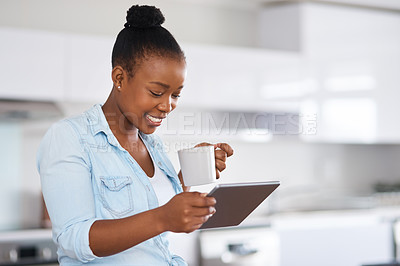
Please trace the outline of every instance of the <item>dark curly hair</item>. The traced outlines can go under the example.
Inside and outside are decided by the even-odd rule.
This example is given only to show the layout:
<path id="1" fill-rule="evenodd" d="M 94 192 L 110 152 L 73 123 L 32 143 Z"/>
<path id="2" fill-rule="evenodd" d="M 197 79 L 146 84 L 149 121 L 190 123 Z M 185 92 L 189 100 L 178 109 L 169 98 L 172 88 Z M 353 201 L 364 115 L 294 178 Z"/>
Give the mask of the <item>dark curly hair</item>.
<path id="1" fill-rule="evenodd" d="M 127 71 L 130 77 L 133 77 L 136 68 L 145 57 L 154 56 L 173 58 L 180 60 L 185 60 L 184 53 L 179 45 L 171 33 L 160 25 L 166 20 L 159 9 L 153 6 L 142 5 L 144 6 L 134 5 L 127 11 L 126 22 L 123 28 L 119 33 L 115 42 L 112 53 L 112 68 L 119 65 Z"/>

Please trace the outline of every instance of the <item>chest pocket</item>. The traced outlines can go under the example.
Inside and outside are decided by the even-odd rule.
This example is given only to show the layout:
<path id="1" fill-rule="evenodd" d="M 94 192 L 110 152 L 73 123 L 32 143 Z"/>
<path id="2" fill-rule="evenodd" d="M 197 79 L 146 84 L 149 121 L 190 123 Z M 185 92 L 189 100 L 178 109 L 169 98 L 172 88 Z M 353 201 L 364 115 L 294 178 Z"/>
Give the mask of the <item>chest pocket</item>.
<path id="1" fill-rule="evenodd" d="M 132 181 L 131 177 L 127 176 L 100 176 L 101 186 L 100 190 L 103 206 L 115 216 L 120 217 L 125 215 L 134 210 L 132 195 Z"/>

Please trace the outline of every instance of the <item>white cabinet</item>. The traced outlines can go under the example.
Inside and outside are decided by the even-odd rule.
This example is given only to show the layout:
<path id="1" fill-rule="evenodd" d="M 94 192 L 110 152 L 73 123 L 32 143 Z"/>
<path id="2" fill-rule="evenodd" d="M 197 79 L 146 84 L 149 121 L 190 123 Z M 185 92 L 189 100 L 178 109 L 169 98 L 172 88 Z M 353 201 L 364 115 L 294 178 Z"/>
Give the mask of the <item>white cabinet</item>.
<path id="1" fill-rule="evenodd" d="M 395 217 L 395 213 L 389 214 L 381 214 L 377 211 L 371 210 L 366 211 L 347 211 L 321 212 L 298 214 L 294 213 L 277 217 L 276 221 L 272 227 L 277 233 L 279 237 L 280 249 L 280 266 L 304 265 L 311 266 L 335 266 L 339 265 L 344 266 L 356 266 L 388 263 L 393 260 L 393 251 L 394 247 L 392 225 L 390 216 Z"/>
<path id="2" fill-rule="evenodd" d="M 351 143 L 400 143 L 400 127 L 396 114 L 400 113 L 400 106 L 397 101 L 400 97 L 400 76 L 396 73 L 400 73 L 400 55 L 397 61 L 387 57 L 363 59 L 334 60 L 318 63 L 320 72 L 316 75 L 320 90 L 304 98 L 299 113 L 308 114 L 316 113 L 317 123 L 317 133 L 313 135 L 302 136 L 309 141 Z"/>
<path id="3" fill-rule="evenodd" d="M 281 101 L 273 98 L 263 93 L 264 87 L 275 80 L 284 81 L 288 82 L 293 79 L 297 79 L 299 74 L 299 65 L 301 58 L 298 53 L 246 48 L 216 46 L 196 45 L 182 44 L 187 60 L 187 78 L 185 82 L 185 87 L 182 93 L 181 104 L 185 106 L 224 110 L 244 110 L 259 111 L 278 110 L 291 111 L 295 110 L 299 107 L 290 100 Z"/>
<path id="4" fill-rule="evenodd" d="M 400 97 L 400 33 L 400 17 L 398 13 L 358 8 L 349 8 L 341 6 L 310 4 L 303 7 L 303 23 L 304 37 L 302 41 L 303 53 L 307 59 L 309 67 L 309 73 L 313 73 L 319 85 L 317 91 L 309 97 L 303 108 L 309 108 L 310 103 L 316 107 L 318 112 L 318 134 L 307 138 L 322 141 L 361 143 L 392 143 L 400 141 L 400 126 L 395 115 L 400 112 L 400 106 L 397 101 Z"/>
<path id="5" fill-rule="evenodd" d="M 55 33 L 31 30 L 1 29 L 0 34 L 2 41 L 0 45 L 1 62 L 0 67 L 2 82 L 0 89 L 0 98 L 36 100 L 49 100 L 88 103 L 104 102 L 112 88 L 111 71 L 111 55 L 115 38 L 106 36 L 92 36 L 62 33 Z M 283 92 L 278 89 L 271 93 L 265 93 L 265 87 L 272 83 L 281 82 L 288 82 L 299 79 L 301 58 L 298 53 L 234 47 L 184 44 L 182 46 L 186 56 L 188 68 L 188 73 L 180 104 L 187 107 L 205 109 L 255 111 L 279 110 L 296 112 L 299 107 L 297 99 L 293 99 L 281 101 L 274 96 Z M 283 91 L 285 95 L 292 93 Z"/>
<path id="6" fill-rule="evenodd" d="M 7 99 L 37 100 L 46 101 L 62 101 L 96 103 L 105 101 L 112 87 L 111 74 L 111 53 L 114 40 L 108 37 L 88 36 L 10 28 L 0 28 L 0 75 L 1 79 L 0 90 L 0 98 Z"/>
<path id="7" fill-rule="evenodd" d="M 288 80 L 299 75 L 298 69 L 302 58 L 296 53 L 244 48 L 186 44 L 182 44 L 182 49 L 184 50 L 187 62 L 187 77 L 180 101 L 180 106 L 203 109 L 234 110 L 279 110 L 298 109 L 299 105 L 287 104 L 269 98 L 263 94 L 263 86 L 277 77 L 281 80 Z M 111 73 L 111 55 L 114 39 L 106 37 L 82 36 L 73 35 L 67 37 L 66 46 L 65 91 L 65 100 L 75 102 L 104 102 L 112 88 Z M 292 71 L 290 75 L 285 75 L 288 71 Z"/>
<path id="8" fill-rule="evenodd" d="M 301 98 L 300 117 L 306 118 L 302 121 L 307 125 L 307 118 L 316 117 L 316 133 L 302 135 L 305 140 L 323 142 L 362 143 L 400 143 L 400 126 L 395 115 L 400 112 L 400 106 L 397 101 L 400 97 L 400 19 L 399 13 L 380 10 L 336 5 L 325 3 L 302 2 L 283 5 L 270 6 L 261 12 L 261 31 L 263 44 L 267 47 L 278 46 L 297 51 L 302 54 L 304 60 L 301 64 L 299 79 L 291 84 L 281 84 L 280 88 L 288 89 L 291 85 Z M 270 28 L 286 28 L 285 34 Z M 288 33 L 292 38 L 287 38 Z"/>
<path id="9" fill-rule="evenodd" d="M 63 100 L 63 94 L 65 58 L 65 36 L 61 34 L 38 31 L 32 31 L 4 28 L 0 28 L 0 94 L 0 98 L 19 99 L 52 100 Z"/>

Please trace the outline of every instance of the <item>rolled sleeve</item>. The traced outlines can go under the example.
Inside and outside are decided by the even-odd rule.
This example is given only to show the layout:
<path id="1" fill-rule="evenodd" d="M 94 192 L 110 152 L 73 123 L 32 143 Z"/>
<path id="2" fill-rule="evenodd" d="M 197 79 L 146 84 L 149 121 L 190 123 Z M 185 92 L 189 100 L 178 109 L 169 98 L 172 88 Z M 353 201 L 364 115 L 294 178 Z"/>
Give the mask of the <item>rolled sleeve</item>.
<path id="1" fill-rule="evenodd" d="M 97 219 L 90 219 L 85 221 L 74 224 L 68 227 L 63 231 L 56 236 L 57 240 L 56 241 L 60 246 L 66 255 L 71 258 L 77 259 L 82 262 L 85 263 L 97 258 L 100 258 L 94 255 L 89 245 L 89 232 L 92 225 Z"/>
<path id="2" fill-rule="evenodd" d="M 43 196 L 52 222 L 54 240 L 62 251 L 68 256 L 83 262 L 87 262 L 97 258 L 90 249 L 89 242 L 89 232 L 92 225 L 96 220 L 95 209 L 95 204 L 91 179 L 91 170 L 90 161 L 76 129 L 66 120 L 57 123 L 50 128 L 43 139 L 38 151 L 37 161 L 37 165 L 41 180 Z"/>

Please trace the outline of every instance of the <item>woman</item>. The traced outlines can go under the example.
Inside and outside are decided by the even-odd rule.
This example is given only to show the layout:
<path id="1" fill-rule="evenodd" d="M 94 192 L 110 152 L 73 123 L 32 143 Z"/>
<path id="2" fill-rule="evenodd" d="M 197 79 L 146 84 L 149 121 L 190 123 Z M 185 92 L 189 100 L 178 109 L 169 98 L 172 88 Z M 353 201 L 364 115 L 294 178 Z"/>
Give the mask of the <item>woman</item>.
<path id="1" fill-rule="evenodd" d="M 177 175 L 165 153 L 160 139 L 153 133 L 171 111 L 176 107 L 185 80 L 186 66 L 184 54 L 173 36 L 161 24 L 165 21 L 162 13 L 156 7 L 142 6 L 133 6 L 128 10 L 126 27 L 118 34 L 112 53 L 112 71 L 113 89 L 104 105 L 96 105 L 81 115 L 61 121 L 53 125 L 45 135 L 38 152 L 38 168 L 41 178 L 43 194 L 52 223 L 54 240 L 58 246 L 59 261 L 61 265 L 99 264 L 114 265 L 186 265 L 183 259 L 170 253 L 166 236 L 167 231 L 189 233 L 199 228 L 214 212 L 215 199 L 196 192 L 189 192 L 187 187 L 182 186 L 181 172 Z M 225 159 L 234 153 L 228 144 L 220 143 L 215 145 L 217 176 L 225 167 Z"/>

